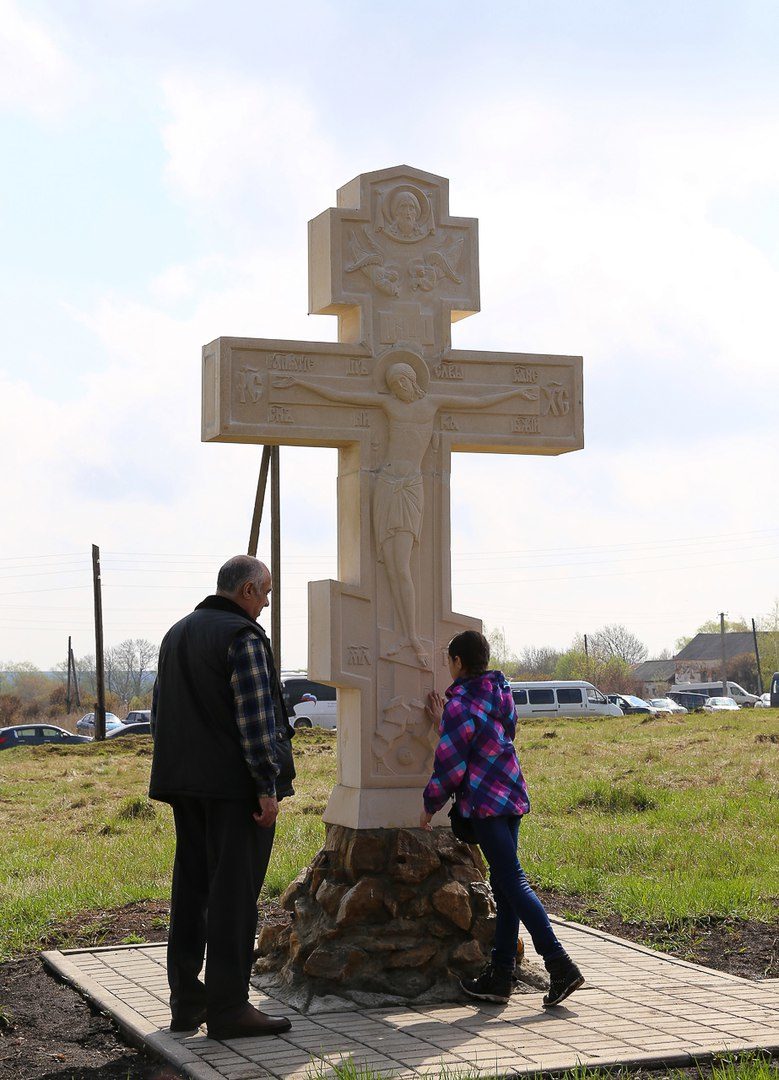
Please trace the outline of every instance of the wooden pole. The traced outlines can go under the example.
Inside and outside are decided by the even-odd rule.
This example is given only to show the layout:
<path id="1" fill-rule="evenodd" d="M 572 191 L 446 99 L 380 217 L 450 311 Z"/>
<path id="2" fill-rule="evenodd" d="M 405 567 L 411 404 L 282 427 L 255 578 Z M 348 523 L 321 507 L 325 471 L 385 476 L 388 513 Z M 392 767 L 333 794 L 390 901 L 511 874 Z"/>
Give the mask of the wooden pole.
<path id="1" fill-rule="evenodd" d="M 75 692 L 75 703 L 78 708 L 81 708 L 81 702 L 75 658 L 72 648 L 70 648 L 69 654 L 74 688 Z"/>
<path id="2" fill-rule="evenodd" d="M 69 715 L 71 711 L 71 654 L 72 650 L 71 645 L 71 636 L 68 637 L 67 662 L 67 678 L 66 701 L 66 713 Z"/>
<path id="3" fill-rule="evenodd" d="M 93 584 L 94 596 L 95 630 L 96 652 L 95 656 L 97 701 L 95 705 L 95 740 L 100 741 L 105 740 L 105 688 L 103 642 L 102 596 L 99 547 L 92 544 Z"/>
<path id="4" fill-rule="evenodd" d="M 265 445 L 263 451 L 250 532 L 249 544 L 247 553 L 256 558 L 257 554 L 259 535 L 265 499 L 269 467 L 271 459 L 271 446 Z"/>
<path id="5" fill-rule="evenodd" d="M 755 655 L 757 668 L 758 682 L 758 694 L 762 696 L 763 690 L 763 683 L 756 627 L 755 620 L 754 618 L 751 619 Z"/>
<path id="6" fill-rule="evenodd" d="M 277 670 L 281 670 L 281 580 L 280 557 L 280 466 L 279 447 L 275 446 L 271 448 L 270 462 L 271 466 L 271 565 L 272 589 L 271 645 Z"/>

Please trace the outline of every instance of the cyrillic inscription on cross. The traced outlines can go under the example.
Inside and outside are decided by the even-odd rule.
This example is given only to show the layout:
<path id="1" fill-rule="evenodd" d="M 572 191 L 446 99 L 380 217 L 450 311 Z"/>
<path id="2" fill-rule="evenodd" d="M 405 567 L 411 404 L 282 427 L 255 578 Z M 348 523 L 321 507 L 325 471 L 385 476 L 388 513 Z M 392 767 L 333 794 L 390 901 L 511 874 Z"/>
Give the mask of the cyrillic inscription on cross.
<path id="1" fill-rule="evenodd" d="M 451 610 L 449 484 L 451 451 L 558 454 L 583 446 L 582 365 L 580 357 L 451 350 L 451 321 L 479 310 L 477 221 L 449 216 L 447 179 L 403 166 L 361 175 L 338 192 L 338 208 L 325 211 L 309 225 L 310 312 L 339 316 L 339 343 L 220 338 L 203 349 L 203 440 L 338 447 L 338 579 L 309 583 L 309 675 L 338 687 L 338 780 L 324 817 L 327 822 L 358 828 L 415 826 L 437 736 L 423 712 L 428 690 L 446 685 L 445 649 L 454 632 L 481 624 Z"/>

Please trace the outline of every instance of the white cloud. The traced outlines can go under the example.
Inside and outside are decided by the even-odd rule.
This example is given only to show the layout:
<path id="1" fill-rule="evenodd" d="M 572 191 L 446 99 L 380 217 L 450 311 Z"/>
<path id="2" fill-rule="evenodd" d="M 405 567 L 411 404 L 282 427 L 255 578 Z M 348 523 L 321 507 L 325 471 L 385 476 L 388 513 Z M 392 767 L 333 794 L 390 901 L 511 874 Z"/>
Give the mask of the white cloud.
<path id="1" fill-rule="evenodd" d="M 720 210 L 725 199 L 776 187 L 779 177 L 779 126 L 772 118 L 741 125 L 727 119 L 704 121 L 680 108 L 673 120 L 640 110 L 630 100 L 614 116 L 594 108 L 591 115 L 538 106 L 532 100 L 514 99 L 484 115 L 466 117 L 469 145 L 451 161 L 453 203 L 457 212 L 480 217 L 483 315 L 458 325 L 455 344 L 469 348 L 488 341 L 493 347 L 585 354 L 585 374 L 597 367 L 635 363 L 637 353 L 663 383 L 672 380 L 681 367 L 698 364 L 703 378 L 739 370 L 741 377 L 775 383 L 776 367 L 772 308 L 779 289 L 779 267 Z"/>
<path id="2" fill-rule="evenodd" d="M 506 628 L 511 644 L 566 644 L 575 632 L 624 621 L 656 651 L 721 609 L 748 615 L 769 608 L 775 589 L 762 589 L 770 568 L 757 541 L 743 541 L 744 559 L 701 546 L 696 558 L 676 540 L 761 527 L 768 467 L 776 455 L 775 421 L 761 430 L 771 445 L 756 447 L 760 420 L 749 415 L 749 401 L 775 400 L 777 385 L 773 319 L 778 267 L 715 208 L 728 195 L 742 196 L 777 181 L 776 126 L 760 119 L 739 127 L 725 119 L 703 125 L 681 110 L 673 122 L 622 108 L 596 122 L 521 98 L 496 106 L 485 98 L 459 125 L 469 138 L 457 151 L 418 143 L 425 159 L 398 150 L 364 168 L 404 159 L 451 175 L 452 210 L 480 218 L 483 314 L 457 325 L 456 345 L 585 354 L 585 451 L 555 459 L 460 455 L 454 464 L 453 531 L 455 558 L 455 606 Z M 19 380 L 2 385 L 6 423 L 0 434 L 0 455 L 17 463 L 3 484 L 8 505 L 22 510 L 3 527 L 5 551 L 80 550 L 96 540 L 107 550 L 201 554 L 189 591 L 129 589 L 106 594 L 108 641 L 126 636 L 133 606 L 148 618 L 136 631 L 153 639 L 212 584 L 213 561 L 245 545 L 260 455 L 259 447 L 199 444 L 200 347 L 219 334 L 329 340 L 336 336 L 335 319 L 307 317 L 305 220 L 334 203 L 336 186 L 352 177 L 320 127 L 316 105 L 291 88 L 244 75 L 169 75 L 164 82 L 168 184 L 199 223 L 212 221 L 223 233 L 206 253 L 156 274 L 143 301 L 119 295 L 72 314 L 90 331 L 106 358 L 102 370 L 83 379 L 78 400 L 54 404 Z M 335 453 L 289 449 L 283 454 L 286 664 L 305 663 L 305 580 L 335 573 Z M 721 386 L 723 411 L 705 412 L 693 394 L 677 431 L 662 427 L 680 383 L 682 394 Z M 0 625 L 0 656 L 20 653 Z M 578 555 L 527 555 L 576 547 Z M 79 600 L 88 627 L 89 590 Z M 652 558 L 666 541 L 667 561 Z M 88 630 L 77 651 L 89 651 Z"/>
<path id="3" fill-rule="evenodd" d="M 28 14 L 13 0 L 0 0 L 0 107 L 14 111 L 29 112 L 43 120 L 58 117 L 72 102 L 82 79 L 81 73 L 56 38 L 56 34 L 44 21 Z"/>
<path id="4" fill-rule="evenodd" d="M 172 190 L 198 211 L 242 227 L 258 213 L 272 233 L 281 207 L 284 219 L 303 223 L 317 211 L 319 190 L 325 199 L 333 196 L 322 185 L 322 176 L 333 175 L 334 155 L 331 142 L 320 134 L 315 106 L 294 85 L 211 71 L 206 78 L 183 73 L 167 75 L 162 83 L 167 119 L 163 127 L 163 139 L 168 158 L 165 175 Z"/>

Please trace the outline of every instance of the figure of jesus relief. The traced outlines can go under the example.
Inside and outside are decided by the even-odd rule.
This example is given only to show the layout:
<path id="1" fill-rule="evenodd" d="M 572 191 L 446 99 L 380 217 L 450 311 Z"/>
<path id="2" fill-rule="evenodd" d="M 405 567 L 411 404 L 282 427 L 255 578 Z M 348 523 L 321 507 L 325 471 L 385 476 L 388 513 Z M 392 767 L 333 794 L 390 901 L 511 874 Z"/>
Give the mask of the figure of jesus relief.
<path id="1" fill-rule="evenodd" d="M 348 391 L 333 388 L 318 380 L 288 376 L 276 378 L 273 385 L 280 388 L 298 385 L 325 399 L 364 408 L 381 408 L 388 421 L 387 443 L 383 461 L 375 475 L 372 498 L 372 523 L 377 557 L 385 566 L 393 604 L 401 632 L 388 655 L 396 655 L 406 647 L 411 647 L 420 666 L 430 668 L 430 660 L 418 631 L 416 608 L 416 589 L 411 567 L 413 547 L 419 542 L 424 514 L 423 459 L 433 439 L 436 419 L 440 411 L 479 410 L 516 397 L 537 400 L 537 388 L 518 387 L 494 393 L 468 394 L 432 393 L 428 391 L 430 375 L 425 361 L 416 354 L 405 350 L 395 350 L 380 360 L 376 370 L 378 378 L 383 378 L 388 393 Z"/>

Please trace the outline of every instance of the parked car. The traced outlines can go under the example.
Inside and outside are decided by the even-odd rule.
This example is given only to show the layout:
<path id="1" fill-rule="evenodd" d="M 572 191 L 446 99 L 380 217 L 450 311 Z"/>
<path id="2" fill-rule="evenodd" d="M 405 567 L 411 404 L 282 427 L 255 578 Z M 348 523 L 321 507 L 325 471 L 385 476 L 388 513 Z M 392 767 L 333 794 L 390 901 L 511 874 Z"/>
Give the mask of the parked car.
<path id="1" fill-rule="evenodd" d="M 146 723 L 150 722 L 151 716 L 151 710 L 148 709 L 130 711 L 124 719 L 123 724 L 128 725 L 139 723 Z"/>
<path id="2" fill-rule="evenodd" d="M 294 715 L 292 719 L 293 726 L 296 730 L 302 728 L 320 727 L 332 730 L 336 729 L 337 719 L 337 701 L 333 700 L 322 701 L 316 700 L 303 700 L 294 706 Z"/>
<path id="3" fill-rule="evenodd" d="M 668 691 L 668 697 L 682 706 L 689 712 L 698 712 L 703 711 L 706 699 L 706 695 L 694 692 Z"/>
<path id="4" fill-rule="evenodd" d="M 91 741 L 89 737 L 82 735 L 77 735 L 55 726 L 46 724 L 27 724 L 8 727 L 0 729 L 0 750 L 8 749 L 19 746 L 41 745 L 47 743 L 52 743 L 61 745 L 68 744 L 87 743 Z"/>
<path id="5" fill-rule="evenodd" d="M 283 698 L 289 718 L 293 718 L 295 707 L 306 693 L 313 694 L 318 702 L 329 701 L 335 703 L 337 696 L 336 688 L 312 681 L 303 673 L 282 673 L 280 679 Z"/>
<path id="6" fill-rule="evenodd" d="M 90 712 L 77 721 L 76 727 L 79 732 L 86 734 L 94 734 L 95 730 L 95 716 L 94 712 Z M 122 726 L 122 722 L 116 715 L 111 712 L 106 712 L 106 732 Z"/>
<path id="7" fill-rule="evenodd" d="M 707 698 L 704 707 L 704 711 L 708 712 L 721 711 L 732 711 L 739 710 L 740 707 L 733 698 L 720 696 Z"/>
<path id="8" fill-rule="evenodd" d="M 150 721 L 132 723 L 124 723 L 121 727 L 112 729 L 111 731 L 106 733 L 106 739 L 112 739 L 133 735 L 147 735 L 151 734 L 151 726 Z"/>
<path id="9" fill-rule="evenodd" d="M 738 704 L 743 707 L 753 707 L 758 697 L 751 693 L 735 682 L 726 680 L 727 689 L 725 690 L 722 680 L 711 680 L 707 682 L 682 682 L 674 684 L 674 688 L 683 691 L 689 691 L 701 693 L 706 697 L 721 696 L 729 696 Z"/>
<path id="10" fill-rule="evenodd" d="M 755 703 L 754 708 L 766 708 L 770 707 L 770 693 L 766 692 L 761 695 Z"/>
<path id="11" fill-rule="evenodd" d="M 657 714 L 657 710 L 646 701 L 634 695 L 612 694 L 607 695 L 609 702 L 618 706 L 622 711 L 624 715 L 642 714 L 647 715 Z"/>
<path id="12" fill-rule="evenodd" d="M 655 708 L 661 714 L 687 714 L 687 708 L 670 698 L 658 698 L 654 699 L 649 699 L 649 704 Z"/>

